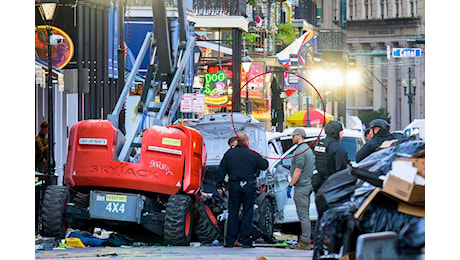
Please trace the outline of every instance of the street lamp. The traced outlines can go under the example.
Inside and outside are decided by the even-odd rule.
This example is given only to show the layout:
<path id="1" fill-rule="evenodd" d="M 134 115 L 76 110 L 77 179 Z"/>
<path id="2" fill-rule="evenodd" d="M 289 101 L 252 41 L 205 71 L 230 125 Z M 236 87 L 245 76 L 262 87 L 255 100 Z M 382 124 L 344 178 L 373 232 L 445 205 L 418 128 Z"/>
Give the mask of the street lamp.
<path id="1" fill-rule="evenodd" d="M 357 86 L 360 84 L 361 80 L 361 76 L 360 72 L 356 69 L 350 69 L 352 70 L 348 70 L 346 74 L 346 85 L 349 86 L 353 86 L 351 87 Z"/>
<path id="2" fill-rule="evenodd" d="M 313 84 L 318 87 L 322 87 L 324 86 L 328 88 L 334 96 L 332 114 L 338 117 L 343 117 L 341 122 L 345 123 L 346 117 L 346 100 L 345 89 L 348 87 L 354 87 L 359 85 L 362 79 L 362 75 L 358 69 L 343 69 L 331 67 L 327 68 L 323 68 L 319 67 L 311 71 L 311 77 Z"/>
<path id="3" fill-rule="evenodd" d="M 201 50 L 198 46 L 194 46 L 194 58 L 195 66 L 196 68 L 198 63 L 199 64 L 201 60 L 202 56 L 202 54 Z"/>
<path id="4" fill-rule="evenodd" d="M 252 111 L 251 110 L 249 100 L 249 86 L 248 81 L 249 77 L 249 73 L 252 65 L 252 61 L 248 54 L 242 58 L 242 66 L 246 76 L 246 98 L 245 102 L 246 106 L 246 114 L 249 115 L 250 115 Z"/>
<path id="5" fill-rule="evenodd" d="M 404 95 L 408 97 L 409 116 L 409 123 L 412 122 L 412 107 L 413 99 L 412 99 L 416 94 L 416 86 L 414 85 L 412 90 L 411 85 L 411 81 L 412 83 L 411 76 L 411 69 L 409 66 L 408 71 L 409 76 L 408 85 L 408 93 L 407 90 L 407 84 L 403 79 L 404 94 Z"/>
<path id="6" fill-rule="evenodd" d="M 52 84 L 52 72 L 53 70 L 52 59 L 51 42 L 50 42 L 52 31 L 51 24 L 54 18 L 55 13 L 58 1 L 56 0 L 41 0 L 39 6 L 39 10 L 42 18 L 46 24 L 47 37 L 48 53 L 48 77 L 47 81 L 48 103 L 48 129 L 49 127 L 48 136 L 48 151 L 49 149 L 48 158 L 48 176 L 53 177 L 55 172 L 54 149 L 54 117 L 53 102 L 54 96 Z"/>

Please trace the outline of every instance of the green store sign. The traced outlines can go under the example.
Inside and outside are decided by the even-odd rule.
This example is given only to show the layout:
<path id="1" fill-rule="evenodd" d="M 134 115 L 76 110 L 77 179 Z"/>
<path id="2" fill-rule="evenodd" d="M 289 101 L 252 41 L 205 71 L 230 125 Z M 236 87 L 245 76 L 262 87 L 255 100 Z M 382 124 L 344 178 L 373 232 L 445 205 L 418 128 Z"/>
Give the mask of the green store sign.
<path id="1" fill-rule="evenodd" d="M 226 72 L 221 70 L 214 73 L 208 73 L 204 74 L 204 80 L 203 93 L 205 96 L 205 104 L 218 105 L 227 104 L 228 100 L 228 87 L 227 83 L 228 79 L 228 76 Z"/>

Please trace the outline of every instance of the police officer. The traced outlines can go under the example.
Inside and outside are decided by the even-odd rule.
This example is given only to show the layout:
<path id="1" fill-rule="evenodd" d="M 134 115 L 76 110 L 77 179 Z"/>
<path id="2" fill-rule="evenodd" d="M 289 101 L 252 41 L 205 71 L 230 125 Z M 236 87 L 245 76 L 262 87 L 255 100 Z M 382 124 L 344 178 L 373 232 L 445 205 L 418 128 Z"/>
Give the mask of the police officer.
<path id="1" fill-rule="evenodd" d="M 366 142 L 361 149 L 357 151 L 355 158 L 357 163 L 359 162 L 374 152 L 378 150 L 381 145 L 384 141 L 395 139 L 395 138 L 390 132 L 390 126 L 385 120 L 381 119 L 375 119 L 370 122 L 369 127 L 373 135 L 372 139 Z"/>
<path id="2" fill-rule="evenodd" d="M 343 136 L 343 127 L 340 122 L 333 120 L 325 125 L 324 130 L 327 136 L 324 140 L 322 140 L 314 147 L 315 161 L 317 172 L 314 176 L 313 181 L 313 188 L 316 193 L 323 183 L 327 179 L 334 173 L 341 170 L 346 169 L 349 162 L 348 157 L 340 142 Z M 321 255 L 324 247 L 318 242 L 317 238 L 321 221 L 323 211 L 320 211 L 316 199 L 315 201 L 318 214 L 318 220 L 314 232 L 314 248 L 313 259 L 319 259 L 319 255 Z"/>
<path id="3" fill-rule="evenodd" d="M 349 162 L 348 157 L 345 151 L 340 142 L 342 138 L 343 134 L 343 127 L 341 123 L 337 121 L 333 120 L 326 124 L 324 130 L 327 136 L 324 140 L 322 140 L 315 146 L 314 150 L 315 158 L 315 162 L 317 173 L 314 179 L 313 184 L 313 188 L 315 192 L 319 189 L 323 182 L 332 174 L 338 171 L 342 170 L 346 168 Z"/>
<path id="4" fill-rule="evenodd" d="M 240 142 L 232 149 L 228 149 L 221 161 L 217 173 L 217 183 L 218 187 L 222 186 L 226 174 L 228 174 L 228 189 L 229 193 L 228 204 L 228 221 L 226 239 L 224 247 L 233 247 L 235 241 L 240 238 L 243 248 L 253 248 L 252 241 L 250 236 L 252 231 L 253 210 L 255 199 L 255 183 L 257 170 L 264 170 L 268 168 L 268 161 L 248 148 L 249 144 L 249 137 L 244 132 L 237 135 Z M 242 214 L 241 225 L 238 230 L 239 214 L 240 205 L 243 205 Z"/>

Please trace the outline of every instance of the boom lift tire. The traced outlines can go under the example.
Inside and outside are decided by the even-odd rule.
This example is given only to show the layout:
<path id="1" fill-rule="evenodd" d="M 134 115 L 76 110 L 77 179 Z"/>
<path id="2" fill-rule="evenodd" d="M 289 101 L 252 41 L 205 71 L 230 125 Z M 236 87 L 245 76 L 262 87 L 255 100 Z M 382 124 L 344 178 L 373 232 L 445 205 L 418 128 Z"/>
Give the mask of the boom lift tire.
<path id="1" fill-rule="evenodd" d="M 218 225 L 217 220 L 211 210 L 202 200 L 198 200 L 197 207 L 198 216 L 197 224 L 195 229 L 195 233 L 197 236 L 200 242 L 205 243 L 211 243 L 215 240 L 220 240 L 221 242 L 223 238 L 222 233 Z"/>
<path id="2" fill-rule="evenodd" d="M 70 200 L 70 195 L 68 187 L 55 185 L 51 185 L 47 187 L 44 195 L 42 209 L 42 232 L 43 236 L 51 237 L 55 237 L 61 239 L 65 237 L 66 230 L 67 228 L 67 224 L 64 220 L 64 214 L 67 204 Z"/>
<path id="3" fill-rule="evenodd" d="M 74 205 L 75 207 L 80 208 L 88 208 L 89 206 L 89 196 L 91 195 L 79 192 L 75 195 L 74 201 L 73 199 Z"/>
<path id="4" fill-rule="evenodd" d="M 182 246 L 188 246 L 190 243 L 192 233 L 193 223 L 193 213 L 192 200 L 190 196 L 186 195 L 173 195 L 169 197 L 168 202 L 166 208 L 166 212 L 164 220 L 164 240 L 167 245 Z"/>
<path id="5" fill-rule="evenodd" d="M 89 206 L 89 194 L 78 192 L 73 200 L 74 206 L 76 208 L 82 209 L 86 211 L 88 210 Z M 72 218 L 74 219 L 68 220 L 68 225 L 74 229 L 77 229 L 85 231 L 89 231 L 90 225 L 90 220 L 76 219 Z"/>

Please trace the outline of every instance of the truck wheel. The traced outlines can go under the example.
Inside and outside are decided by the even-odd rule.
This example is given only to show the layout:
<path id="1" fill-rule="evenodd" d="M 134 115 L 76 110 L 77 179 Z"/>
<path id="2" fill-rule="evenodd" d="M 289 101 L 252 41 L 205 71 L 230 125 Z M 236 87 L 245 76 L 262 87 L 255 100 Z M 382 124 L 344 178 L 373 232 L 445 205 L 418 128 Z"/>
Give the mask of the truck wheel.
<path id="1" fill-rule="evenodd" d="M 261 231 L 264 231 L 267 236 L 272 237 L 273 235 L 273 212 L 272 205 L 269 199 L 265 198 L 262 202 L 259 207 L 259 220 L 257 226 Z M 263 239 L 266 240 L 268 239 Z"/>
<path id="2" fill-rule="evenodd" d="M 164 222 L 164 239 L 166 244 L 170 244 L 176 246 L 188 246 L 190 242 L 191 238 L 193 221 L 193 213 L 192 200 L 190 196 L 184 195 L 172 195 L 169 199 L 167 204 L 165 217 Z"/>
<path id="3" fill-rule="evenodd" d="M 200 242 L 205 243 L 211 243 L 215 240 L 221 240 L 223 239 L 221 230 L 220 229 L 217 220 L 214 215 L 212 211 L 202 200 L 198 200 L 197 206 L 198 218 L 196 227 L 195 232 Z"/>
<path id="4" fill-rule="evenodd" d="M 47 188 L 44 194 L 42 209 L 42 236 L 55 237 L 60 239 L 65 237 L 66 230 L 67 228 L 67 224 L 64 220 L 64 214 L 67 204 L 70 200 L 70 195 L 68 187 L 64 186 L 51 185 L 47 187 Z"/>

